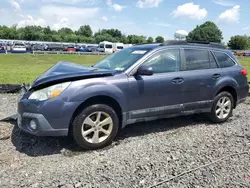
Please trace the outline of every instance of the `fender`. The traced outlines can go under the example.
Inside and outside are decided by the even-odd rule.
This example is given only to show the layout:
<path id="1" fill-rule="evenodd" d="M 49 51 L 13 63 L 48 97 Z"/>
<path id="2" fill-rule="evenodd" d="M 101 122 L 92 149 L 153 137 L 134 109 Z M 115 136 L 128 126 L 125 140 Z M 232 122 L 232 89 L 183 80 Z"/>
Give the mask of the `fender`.
<path id="1" fill-rule="evenodd" d="M 237 91 L 239 87 L 238 83 L 231 77 L 227 76 L 224 77 L 218 81 L 216 85 L 216 90 L 214 91 L 216 91 L 213 98 L 215 98 L 215 97 L 220 90 L 225 87 L 229 87 L 227 86 L 234 88 L 236 92 L 237 92 Z"/>
<path id="2" fill-rule="evenodd" d="M 98 82 L 100 83 L 94 82 L 96 83 L 90 83 L 82 87 L 82 89 L 78 90 L 74 93 L 71 93 L 71 95 L 69 99 L 67 99 L 71 102 L 85 102 L 87 99 L 98 96 L 105 96 L 110 97 L 116 100 L 119 104 L 122 110 L 122 112 L 127 112 L 128 110 L 128 102 L 127 97 L 122 91 L 119 87 L 110 83 L 102 82 Z"/>

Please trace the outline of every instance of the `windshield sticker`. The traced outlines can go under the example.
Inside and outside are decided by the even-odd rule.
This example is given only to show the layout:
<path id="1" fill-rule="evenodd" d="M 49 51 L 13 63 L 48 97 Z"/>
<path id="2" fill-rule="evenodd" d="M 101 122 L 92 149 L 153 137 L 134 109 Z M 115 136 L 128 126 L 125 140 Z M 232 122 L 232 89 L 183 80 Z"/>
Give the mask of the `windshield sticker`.
<path id="1" fill-rule="evenodd" d="M 122 67 L 116 67 L 115 70 L 119 71 L 123 71 L 124 68 Z"/>
<path id="2" fill-rule="evenodd" d="M 148 51 L 144 50 L 136 50 L 131 53 L 133 54 L 144 54 Z"/>

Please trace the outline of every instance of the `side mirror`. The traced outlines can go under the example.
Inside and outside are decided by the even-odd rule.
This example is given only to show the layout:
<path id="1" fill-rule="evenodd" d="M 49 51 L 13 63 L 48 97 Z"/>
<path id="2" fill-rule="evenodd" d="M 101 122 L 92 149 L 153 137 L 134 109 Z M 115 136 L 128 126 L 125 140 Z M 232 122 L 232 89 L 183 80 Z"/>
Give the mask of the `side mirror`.
<path id="1" fill-rule="evenodd" d="M 149 76 L 153 75 L 153 68 L 149 66 L 143 65 L 139 67 L 136 73 L 136 75 L 145 75 Z"/>

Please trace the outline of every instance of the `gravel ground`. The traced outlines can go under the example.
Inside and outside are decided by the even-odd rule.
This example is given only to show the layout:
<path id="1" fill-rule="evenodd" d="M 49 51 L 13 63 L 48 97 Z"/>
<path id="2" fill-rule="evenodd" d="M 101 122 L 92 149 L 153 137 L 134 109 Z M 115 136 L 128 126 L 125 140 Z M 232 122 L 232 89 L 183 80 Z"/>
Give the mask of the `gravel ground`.
<path id="1" fill-rule="evenodd" d="M 210 123 L 205 117 L 200 115 L 187 117 L 182 117 L 171 119 L 138 124 L 129 126 L 122 131 L 116 140 L 111 146 L 101 150 L 95 151 L 82 151 L 68 138 L 54 138 L 36 137 L 24 134 L 16 127 L 15 122 L 0 122 L 0 187 L 70 187 L 99 187 L 103 188 L 118 187 L 149 187 L 163 180 L 171 178 L 184 172 L 212 162 L 225 156 L 245 151 L 248 152 L 250 147 L 250 100 L 244 104 L 241 104 L 234 112 L 233 117 L 226 123 L 218 125 Z M 210 165 L 185 174 L 181 176 L 162 184 L 156 187 L 196 187 L 250 187 L 250 157 L 249 153 L 242 154 L 224 158 L 216 163 Z M 10 97 L 11 101 L 13 96 L 5 95 L 5 99 Z"/>
<path id="2" fill-rule="evenodd" d="M 3 118 L 9 117 L 15 114 L 16 114 L 16 110 L 18 95 L 16 94 L 8 94 L 8 95 L 0 93 L 0 120 L 5 119 Z"/>

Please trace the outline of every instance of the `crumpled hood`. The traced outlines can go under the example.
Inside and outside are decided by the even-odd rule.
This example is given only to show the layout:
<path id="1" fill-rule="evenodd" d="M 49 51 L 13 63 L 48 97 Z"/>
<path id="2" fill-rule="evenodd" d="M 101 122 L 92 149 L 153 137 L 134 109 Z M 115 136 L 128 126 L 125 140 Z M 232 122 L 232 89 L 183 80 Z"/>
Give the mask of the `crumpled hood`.
<path id="1" fill-rule="evenodd" d="M 35 90 L 59 83 L 78 80 L 86 78 L 94 78 L 99 77 L 112 76 L 114 75 L 116 71 L 115 70 L 97 69 L 98 68 L 84 66 L 77 64 L 69 62 L 58 62 L 57 64 L 52 67 L 43 74 L 36 79 L 31 86 L 32 87 L 30 88 Z"/>

